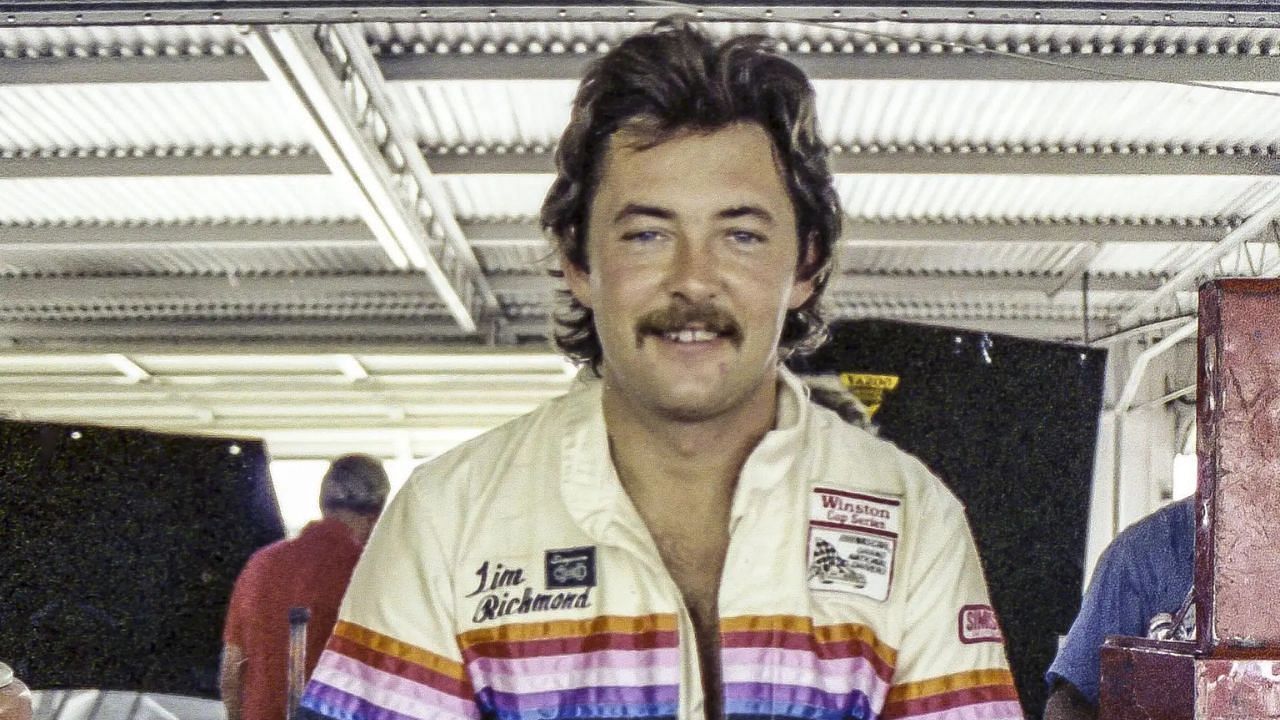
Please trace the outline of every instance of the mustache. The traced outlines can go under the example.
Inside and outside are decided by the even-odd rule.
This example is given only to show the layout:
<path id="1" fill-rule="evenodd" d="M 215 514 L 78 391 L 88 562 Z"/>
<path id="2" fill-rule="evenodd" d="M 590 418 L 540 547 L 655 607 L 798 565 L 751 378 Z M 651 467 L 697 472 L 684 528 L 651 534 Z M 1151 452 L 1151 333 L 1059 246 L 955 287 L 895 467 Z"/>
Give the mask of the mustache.
<path id="1" fill-rule="evenodd" d="M 741 326 L 728 311 L 709 303 L 692 304 L 688 303 L 674 303 L 664 308 L 657 309 L 641 316 L 637 322 L 637 344 L 643 341 L 644 337 L 650 335 L 659 335 L 682 330 L 691 325 L 698 325 L 707 331 L 726 337 L 736 345 L 740 344 L 742 337 Z"/>

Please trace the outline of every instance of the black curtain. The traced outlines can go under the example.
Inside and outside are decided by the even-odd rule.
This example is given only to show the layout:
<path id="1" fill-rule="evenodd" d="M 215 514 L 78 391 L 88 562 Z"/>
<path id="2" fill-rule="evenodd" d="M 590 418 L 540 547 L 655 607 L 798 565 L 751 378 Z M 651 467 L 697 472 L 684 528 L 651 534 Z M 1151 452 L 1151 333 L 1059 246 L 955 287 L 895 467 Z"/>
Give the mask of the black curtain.
<path id="1" fill-rule="evenodd" d="M 882 436 L 923 460 L 965 504 L 987 577 L 993 603 L 1005 631 L 1008 655 L 1027 717 L 1040 718 L 1047 695 L 1041 678 L 1056 653 L 1057 637 L 1068 629 L 1079 606 L 1095 447 L 1104 381 L 1105 351 L 1072 345 L 888 321 L 852 321 L 833 324 L 831 342 L 814 355 L 791 363 L 798 372 L 816 374 L 851 372 L 898 376 L 897 388 L 888 392 L 873 419 Z"/>
<path id="2" fill-rule="evenodd" d="M 232 584 L 244 562 L 256 548 L 283 537 L 284 529 L 269 478 L 265 449 L 260 441 L 181 436 L 98 427 L 0 421 L 0 563 L 0 655 L 30 686 L 40 689 L 87 687 L 216 697 L 221 628 Z"/>

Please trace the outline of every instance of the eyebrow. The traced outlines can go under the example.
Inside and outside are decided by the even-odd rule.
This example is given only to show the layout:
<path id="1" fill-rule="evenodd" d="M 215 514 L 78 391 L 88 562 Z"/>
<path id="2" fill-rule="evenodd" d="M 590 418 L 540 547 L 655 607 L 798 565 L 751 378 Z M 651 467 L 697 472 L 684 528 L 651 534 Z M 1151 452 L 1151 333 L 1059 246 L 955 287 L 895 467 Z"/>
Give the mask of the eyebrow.
<path id="1" fill-rule="evenodd" d="M 613 217 L 613 223 L 617 224 L 631 217 L 647 217 L 665 220 L 671 220 L 675 218 L 675 213 L 671 210 L 655 206 L 632 203 L 628 203 Z"/>
<path id="2" fill-rule="evenodd" d="M 676 216 L 674 212 L 668 209 L 656 206 L 629 203 L 620 210 L 613 218 L 613 223 L 617 224 L 631 217 L 646 217 L 664 220 L 673 220 Z M 733 219 L 745 217 L 752 217 L 769 224 L 775 224 L 775 218 L 771 213 L 762 207 L 754 205 L 739 205 L 721 210 L 715 215 L 719 219 Z"/>
<path id="3" fill-rule="evenodd" d="M 773 215 L 762 207 L 753 205 L 742 205 L 725 209 L 717 213 L 717 218 L 724 219 L 734 219 L 744 217 L 752 217 L 769 224 L 774 224 L 775 220 Z"/>

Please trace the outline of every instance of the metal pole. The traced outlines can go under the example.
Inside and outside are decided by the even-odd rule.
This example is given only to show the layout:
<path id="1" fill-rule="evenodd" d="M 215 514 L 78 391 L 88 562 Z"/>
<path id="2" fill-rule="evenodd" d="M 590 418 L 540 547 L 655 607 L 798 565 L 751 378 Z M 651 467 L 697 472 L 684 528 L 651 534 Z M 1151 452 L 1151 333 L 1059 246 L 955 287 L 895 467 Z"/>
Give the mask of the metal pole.
<path id="1" fill-rule="evenodd" d="M 287 676 L 287 693 L 285 714 L 286 720 L 295 720 L 306 679 L 306 659 L 307 627 L 310 613 L 306 607 L 291 607 L 288 612 L 288 621 L 290 625 Z"/>

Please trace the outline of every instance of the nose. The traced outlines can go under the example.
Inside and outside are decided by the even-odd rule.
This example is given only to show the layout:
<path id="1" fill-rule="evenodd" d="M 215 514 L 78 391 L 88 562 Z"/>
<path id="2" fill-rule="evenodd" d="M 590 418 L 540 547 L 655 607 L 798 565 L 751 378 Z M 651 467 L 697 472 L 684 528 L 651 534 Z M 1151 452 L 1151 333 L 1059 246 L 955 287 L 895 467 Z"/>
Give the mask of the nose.
<path id="1" fill-rule="evenodd" d="M 675 243 L 675 250 L 672 254 L 666 286 L 667 293 L 679 296 L 688 301 L 695 303 L 715 298 L 719 291 L 720 283 L 718 262 L 714 252 L 708 243 L 682 238 Z"/>

